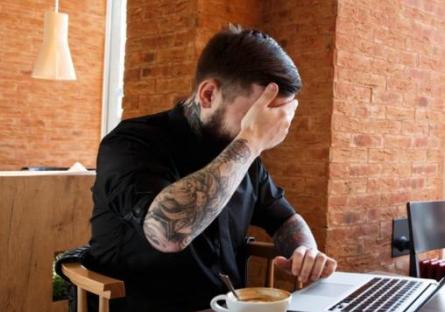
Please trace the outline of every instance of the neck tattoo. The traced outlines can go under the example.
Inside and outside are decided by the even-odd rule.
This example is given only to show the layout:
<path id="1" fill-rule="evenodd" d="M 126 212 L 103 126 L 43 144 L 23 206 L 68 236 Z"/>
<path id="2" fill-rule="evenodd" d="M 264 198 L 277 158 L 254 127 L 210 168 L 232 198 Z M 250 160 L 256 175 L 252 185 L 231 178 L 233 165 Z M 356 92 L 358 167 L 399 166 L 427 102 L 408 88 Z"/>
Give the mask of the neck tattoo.
<path id="1" fill-rule="evenodd" d="M 185 101 L 184 104 L 184 113 L 187 120 L 192 129 L 197 135 L 201 135 L 202 133 L 202 123 L 200 117 L 201 108 L 198 102 L 197 102 L 193 99 Z"/>

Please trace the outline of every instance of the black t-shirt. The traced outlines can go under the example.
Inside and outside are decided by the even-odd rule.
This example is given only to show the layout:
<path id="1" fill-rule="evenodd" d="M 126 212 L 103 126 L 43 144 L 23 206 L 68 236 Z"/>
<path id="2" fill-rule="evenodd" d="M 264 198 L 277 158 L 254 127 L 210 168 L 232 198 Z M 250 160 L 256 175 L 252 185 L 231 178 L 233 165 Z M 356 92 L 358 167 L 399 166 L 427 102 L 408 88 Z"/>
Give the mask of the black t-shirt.
<path id="1" fill-rule="evenodd" d="M 113 311 L 192 311 L 208 308 L 209 300 L 216 295 L 227 291 L 218 276 L 218 272 L 224 272 L 231 277 L 236 287 L 242 287 L 244 283 L 244 259 L 242 251 L 245 246 L 245 238 L 249 224 L 258 225 L 272 235 L 281 224 L 295 212 L 283 195 L 283 190 L 276 186 L 258 158 L 253 162 L 244 178 L 224 209 L 211 225 L 198 236 L 193 241 L 184 251 L 176 253 L 163 253 L 152 247 L 145 237 L 143 231 L 143 220 L 152 201 L 162 189 L 187 175 L 204 167 L 220 153 L 221 149 L 194 134 L 183 114 L 183 106 L 179 103 L 174 109 L 156 114 L 122 121 L 101 143 L 98 156 L 96 181 L 92 189 L 93 193 L 94 207 L 92 219 L 92 237 L 90 241 L 92 260 L 88 265 L 97 271 L 125 280 L 126 298 L 115 302 L 110 306 Z"/>

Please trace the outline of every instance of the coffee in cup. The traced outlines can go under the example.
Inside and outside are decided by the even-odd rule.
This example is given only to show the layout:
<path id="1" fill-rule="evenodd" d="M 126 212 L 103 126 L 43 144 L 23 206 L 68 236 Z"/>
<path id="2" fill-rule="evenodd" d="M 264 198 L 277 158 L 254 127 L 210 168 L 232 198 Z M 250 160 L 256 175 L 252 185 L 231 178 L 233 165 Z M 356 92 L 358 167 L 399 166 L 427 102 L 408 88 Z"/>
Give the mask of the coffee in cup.
<path id="1" fill-rule="evenodd" d="M 236 299 L 234 295 L 230 292 L 224 295 L 220 295 L 213 298 L 210 303 L 212 309 L 217 312 L 286 312 L 292 295 L 288 292 L 283 290 L 272 288 L 257 287 L 253 288 L 246 288 L 235 290 L 240 300 Z M 227 308 L 221 306 L 217 301 L 226 301 Z"/>

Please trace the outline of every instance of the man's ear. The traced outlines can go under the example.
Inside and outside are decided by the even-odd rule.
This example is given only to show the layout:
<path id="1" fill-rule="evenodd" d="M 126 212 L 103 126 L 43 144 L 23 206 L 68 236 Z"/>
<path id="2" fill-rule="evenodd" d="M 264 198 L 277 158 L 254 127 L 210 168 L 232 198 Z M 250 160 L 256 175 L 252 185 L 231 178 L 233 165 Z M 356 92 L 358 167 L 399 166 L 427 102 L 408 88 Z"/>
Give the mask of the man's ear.
<path id="1" fill-rule="evenodd" d="M 213 102 L 216 96 L 216 92 L 218 91 L 219 87 L 219 85 L 217 81 L 213 79 L 206 79 L 200 83 L 197 93 L 198 100 L 199 102 L 203 108 L 211 108 Z"/>

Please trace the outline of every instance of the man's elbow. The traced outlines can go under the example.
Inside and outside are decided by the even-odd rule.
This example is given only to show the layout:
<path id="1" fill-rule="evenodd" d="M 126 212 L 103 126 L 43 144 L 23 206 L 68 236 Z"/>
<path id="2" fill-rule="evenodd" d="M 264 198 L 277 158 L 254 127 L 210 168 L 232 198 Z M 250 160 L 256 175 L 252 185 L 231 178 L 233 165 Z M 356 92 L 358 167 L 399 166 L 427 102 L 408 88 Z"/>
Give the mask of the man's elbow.
<path id="1" fill-rule="evenodd" d="M 159 252 L 166 253 L 177 253 L 182 251 L 189 245 L 188 243 L 180 242 L 169 240 L 166 238 L 156 236 L 151 233 L 145 233 L 146 238 L 152 247 L 159 251 Z"/>
<path id="2" fill-rule="evenodd" d="M 177 233 L 173 233 L 169 230 L 170 226 L 165 221 L 158 218 L 146 217 L 143 227 L 143 231 L 146 238 L 152 247 L 161 252 L 166 253 L 175 253 L 183 251 L 190 243 L 192 240 L 189 235 Z"/>
<path id="3" fill-rule="evenodd" d="M 184 250 L 184 247 L 183 247 L 176 243 L 169 243 L 160 245 L 156 244 L 153 243 L 149 241 L 152 246 L 159 251 L 163 253 L 176 253 L 180 252 Z"/>

